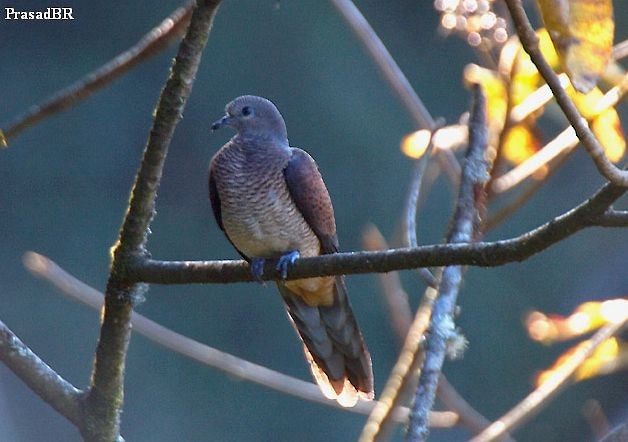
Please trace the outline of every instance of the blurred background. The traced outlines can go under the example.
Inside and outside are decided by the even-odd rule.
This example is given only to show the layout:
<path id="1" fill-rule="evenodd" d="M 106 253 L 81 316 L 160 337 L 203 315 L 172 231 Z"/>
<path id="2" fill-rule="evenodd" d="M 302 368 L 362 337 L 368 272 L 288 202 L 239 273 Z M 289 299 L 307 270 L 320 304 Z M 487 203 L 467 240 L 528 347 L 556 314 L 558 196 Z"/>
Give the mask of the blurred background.
<path id="1" fill-rule="evenodd" d="M 225 0 L 219 11 L 184 116 L 175 133 L 161 185 L 148 248 L 157 259 L 238 259 L 213 219 L 207 195 L 207 165 L 212 155 L 232 135 L 227 131 L 210 134 L 209 126 L 233 97 L 249 93 L 273 99 L 285 117 L 292 146 L 304 147 L 316 158 L 334 202 L 342 250 L 361 250 L 363 226 L 373 222 L 390 239 L 399 218 L 414 163 L 399 151 L 399 141 L 415 127 L 337 11 L 326 1 Z M 22 265 L 22 255 L 30 249 L 46 255 L 80 279 L 102 291 L 107 280 L 110 249 L 116 238 L 151 122 L 151 115 L 176 50 L 175 45 L 71 110 L 48 119 L 16 137 L 0 155 L 0 319 L 61 375 L 82 389 L 88 382 L 99 328 L 99 313 L 67 300 L 45 282 L 32 277 Z M 533 378 L 571 344 L 544 347 L 528 339 L 521 318 L 531 308 L 566 315 L 583 301 L 627 296 L 628 237 L 625 230 L 586 229 L 527 261 L 489 269 L 469 268 L 460 297 L 461 314 L 457 322 L 470 343 L 464 359 L 446 363 L 445 374 L 471 404 L 491 420 L 501 415 L 532 390 Z M 128 354 L 122 433 L 128 441 L 210 440 L 337 441 L 355 440 L 366 417 L 291 398 L 253 384 L 242 382 L 166 350 L 135 334 Z M 67 0 L 56 6 L 73 7 L 74 21 L 0 21 L 0 127 L 28 108 L 124 51 L 181 4 L 177 1 L 145 2 L 86 2 Z M 137 311 L 155 321 L 209 345 L 301 379 L 311 380 L 300 346 L 273 285 L 231 284 L 219 285 L 152 286 Z M 412 0 L 357 2 L 432 113 L 454 123 L 468 107 L 469 95 L 461 83 L 462 69 L 477 56 L 462 39 L 440 35 L 432 2 Z M 597 398 L 612 423 L 623 422 L 628 414 L 628 385 L 625 372 L 576 383 L 514 435 L 520 440 L 592 440 L 593 434 L 581 414 L 586 399 Z M 81 440 L 76 429 L 26 388 L 7 368 L 0 364 L 0 442 Z M 588 157 L 579 151 L 519 213 L 489 235 L 488 240 L 512 237 L 531 229 L 581 202 L 603 183 Z M 348 277 L 351 301 L 373 357 L 377 393 L 381 391 L 397 354 L 397 344 L 374 275 Z M 426 244 L 442 241 L 452 207 L 452 187 L 442 178 L 437 181 L 419 216 L 419 242 Z M 617 42 L 628 37 L 628 4 L 616 1 Z M 424 287 L 413 273 L 405 272 L 402 279 L 415 307 Z M 470 434 L 463 429 L 433 431 L 432 441 L 464 440 Z M 22 10 L 39 10 L 52 5 L 25 0 L 0 4 Z"/>

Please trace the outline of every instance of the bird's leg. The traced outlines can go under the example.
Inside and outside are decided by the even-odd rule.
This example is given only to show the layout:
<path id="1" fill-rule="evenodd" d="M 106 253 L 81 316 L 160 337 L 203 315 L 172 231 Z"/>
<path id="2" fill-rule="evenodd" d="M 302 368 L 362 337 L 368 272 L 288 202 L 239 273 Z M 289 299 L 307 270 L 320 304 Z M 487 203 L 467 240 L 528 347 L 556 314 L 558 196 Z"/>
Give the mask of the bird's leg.
<path id="1" fill-rule="evenodd" d="M 287 277 L 288 268 L 296 262 L 296 260 L 300 258 L 300 252 L 297 250 L 293 250 L 281 255 L 277 263 L 276 269 L 281 272 L 282 279 L 286 279 Z"/>
<path id="2" fill-rule="evenodd" d="M 264 284 L 262 277 L 264 273 L 264 268 L 265 258 L 252 258 L 249 264 L 251 273 L 254 279 L 260 283 Z"/>

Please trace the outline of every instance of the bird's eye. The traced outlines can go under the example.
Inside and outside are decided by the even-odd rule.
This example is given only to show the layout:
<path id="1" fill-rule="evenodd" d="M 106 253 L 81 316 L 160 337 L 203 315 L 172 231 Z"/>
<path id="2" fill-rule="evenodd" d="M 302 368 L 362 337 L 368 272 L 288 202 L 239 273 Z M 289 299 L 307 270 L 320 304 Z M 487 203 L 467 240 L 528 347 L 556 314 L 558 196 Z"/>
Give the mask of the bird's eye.
<path id="1" fill-rule="evenodd" d="M 252 109 L 248 106 L 246 106 L 242 108 L 241 112 L 243 116 L 248 116 L 252 114 Z"/>

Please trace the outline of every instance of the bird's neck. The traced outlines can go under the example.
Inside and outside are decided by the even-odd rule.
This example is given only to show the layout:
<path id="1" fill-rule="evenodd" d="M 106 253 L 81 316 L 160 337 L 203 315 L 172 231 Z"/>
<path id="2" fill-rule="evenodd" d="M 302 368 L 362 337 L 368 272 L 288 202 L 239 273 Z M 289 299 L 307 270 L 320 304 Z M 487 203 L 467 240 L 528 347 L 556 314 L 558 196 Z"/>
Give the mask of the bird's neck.
<path id="1" fill-rule="evenodd" d="M 235 145 L 241 146 L 242 148 L 246 150 L 250 149 L 259 150 L 260 145 L 269 147 L 272 151 L 276 149 L 283 150 L 289 150 L 290 148 L 287 137 L 281 136 L 275 136 L 270 134 L 266 134 L 241 132 L 235 135 L 232 139 Z"/>

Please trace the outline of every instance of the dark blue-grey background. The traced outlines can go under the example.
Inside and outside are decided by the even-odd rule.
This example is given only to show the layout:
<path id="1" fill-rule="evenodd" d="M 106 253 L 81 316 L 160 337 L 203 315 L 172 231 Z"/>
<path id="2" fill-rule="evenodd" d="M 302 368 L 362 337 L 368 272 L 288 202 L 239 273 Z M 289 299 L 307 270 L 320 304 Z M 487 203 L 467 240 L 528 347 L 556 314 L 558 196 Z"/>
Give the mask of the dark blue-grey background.
<path id="1" fill-rule="evenodd" d="M 389 236 L 394 231 L 413 164 L 397 148 L 400 140 L 414 126 L 336 11 L 327 2 L 287 0 L 245 1 L 226 0 L 220 9 L 183 120 L 179 124 L 167 160 L 149 245 L 154 257 L 162 259 L 238 258 L 213 221 L 207 197 L 206 164 L 230 133 L 209 134 L 210 123 L 222 115 L 224 104 L 237 95 L 252 93 L 272 98 L 285 116 L 292 145 L 306 148 L 317 159 L 335 204 L 340 239 L 343 250 L 360 250 L 362 226 L 373 221 Z M 107 278 L 110 247 L 115 240 L 151 121 L 151 115 L 175 51 L 172 47 L 73 109 L 53 117 L 18 136 L 0 156 L 0 318 L 58 372 L 79 387 L 87 385 L 99 326 L 98 313 L 62 298 L 47 283 L 34 279 L 20 264 L 26 250 L 41 252 L 84 281 L 102 290 Z M 468 270 L 461 295 L 459 324 L 471 344 L 463 360 L 447 363 L 445 373 L 462 394 L 488 418 L 497 418 L 530 391 L 534 372 L 548 366 L 567 345 L 545 348 L 527 340 L 520 317 L 531 308 L 566 314 L 584 300 L 626 296 L 628 245 L 625 230 L 588 229 L 525 262 L 496 268 Z M 232 378 L 156 346 L 135 334 L 129 350 L 122 432 L 128 441 L 210 440 L 345 441 L 357 438 L 365 417 L 294 399 Z M 23 0 L 0 2 L 0 6 L 26 10 L 57 6 L 74 7 L 74 22 L 0 21 L 0 125 L 121 52 L 178 6 L 179 2 L 84 2 L 68 0 L 55 5 Z M 288 374 L 310 380 L 301 349 L 272 285 L 153 286 L 138 311 L 162 324 L 208 344 Z M 461 71 L 475 56 L 460 39 L 439 37 L 432 2 L 407 0 L 390 2 L 371 0 L 358 3 L 431 111 L 453 123 L 468 106 L 469 97 L 461 84 Z M 628 415 L 628 386 L 624 372 L 573 386 L 515 435 L 521 440 L 589 440 L 592 436 L 580 413 L 587 398 L 597 398 L 613 423 Z M 79 440 L 77 431 L 36 397 L 6 368 L 0 365 L 0 441 Z M 589 159 L 580 151 L 527 206 L 488 239 L 506 238 L 522 233 L 579 203 L 602 184 Z M 381 391 L 396 357 L 396 342 L 383 307 L 374 276 L 351 276 L 348 281 L 353 306 L 373 355 L 377 391 Z M 422 243 L 440 242 L 453 204 L 450 185 L 440 179 L 419 216 L 419 235 Z M 627 37 L 626 5 L 617 3 L 618 41 Z M 469 435 L 463 430 L 433 432 L 434 440 L 461 440 Z M 408 273 L 403 280 L 415 303 L 424 287 Z"/>

